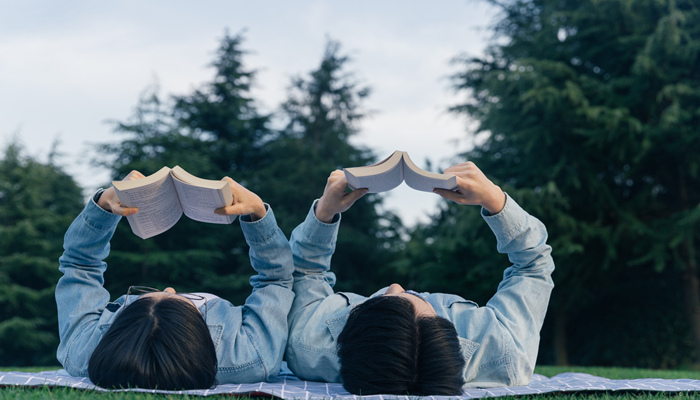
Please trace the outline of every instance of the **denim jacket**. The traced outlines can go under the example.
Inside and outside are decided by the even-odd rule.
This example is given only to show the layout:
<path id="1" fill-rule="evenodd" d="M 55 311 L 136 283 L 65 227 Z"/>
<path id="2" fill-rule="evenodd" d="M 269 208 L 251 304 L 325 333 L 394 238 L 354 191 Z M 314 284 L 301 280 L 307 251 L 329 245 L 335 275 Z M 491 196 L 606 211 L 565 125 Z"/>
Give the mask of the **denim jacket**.
<path id="1" fill-rule="evenodd" d="M 239 218 L 244 235 L 248 244 L 251 263 L 257 274 L 249 278 L 253 289 L 243 306 L 235 306 L 223 299 L 214 296 L 207 304 L 207 324 L 216 349 L 218 364 L 216 379 L 219 384 L 255 382 L 264 381 L 278 375 L 287 339 L 287 318 L 294 296 L 292 289 L 292 255 L 287 239 L 278 227 L 272 210 L 266 204 L 267 212 L 263 218 L 253 222 L 246 216 Z M 125 295 L 110 303 L 110 295 L 103 285 L 103 275 L 108 265 L 103 261 L 109 254 L 111 238 L 121 217 L 105 211 L 91 199 L 64 235 L 64 254 L 59 259 L 62 276 L 57 285 L 55 293 L 58 311 L 60 342 L 56 357 L 69 374 L 75 376 L 87 376 L 88 361 L 96 346 L 124 305 Z"/>
<path id="2" fill-rule="evenodd" d="M 547 234 L 544 225 L 525 211 L 508 195 L 505 206 L 499 214 L 491 215 L 482 208 L 482 216 L 496 236 L 498 252 L 507 253 L 512 266 L 507 268 L 495 295 L 482 307 L 455 294 L 423 293 L 422 297 L 432 305 L 438 315 L 451 321 L 457 330 L 462 354 L 466 362 L 464 371 L 465 387 L 490 387 L 527 385 L 532 376 L 538 352 L 539 336 L 553 286 L 551 275 L 554 269 L 550 246 L 546 244 Z M 331 224 L 322 223 L 314 216 L 314 204 L 305 221 L 294 230 L 290 240 L 295 263 L 294 282 L 295 300 L 289 315 L 290 330 L 286 353 L 289 368 L 301 379 L 331 382 L 340 382 L 339 361 L 336 350 L 337 338 L 344 327 L 351 309 L 368 298 L 352 293 L 334 293 L 335 276 L 330 270 L 331 257 L 334 252 L 340 218 L 339 214 Z M 383 295 L 388 288 L 383 288 L 370 297 Z"/>

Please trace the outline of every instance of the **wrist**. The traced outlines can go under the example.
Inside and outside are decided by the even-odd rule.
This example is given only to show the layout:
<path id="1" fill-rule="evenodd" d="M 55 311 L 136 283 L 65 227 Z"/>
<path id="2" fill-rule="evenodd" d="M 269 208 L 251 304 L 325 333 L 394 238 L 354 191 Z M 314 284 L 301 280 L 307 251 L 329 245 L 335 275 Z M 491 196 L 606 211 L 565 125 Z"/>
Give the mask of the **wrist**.
<path id="1" fill-rule="evenodd" d="M 108 196 L 104 196 L 107 191 L 108 190 L 100 190 L 94 195 L 93 200 L 99 207 L 108 212 L 111 212 L 111 208 L 108 201 Z"/>
<path id="2" fill-rule="evenodd" d="M 482 202 L 481 206 L 492 215 L 498 214 L 504 207 L 506 202 L 506 196 L 500 187 L 494 185 L 493 189 L 486 200 Z"/>
<path id="3" fill-rule="evenodd" d="M 265 207 L 264 203 L 261 202 L 261 203 L 255 206 L 253 211 L 249 215 L 251 221 L 256 221 L 262 219 L 265 215 L 267 211 L 266 207 Z"/>
<path id="4" fill-rule="evenodd" d="M 317 209 L 315 213 L 317 219 L 322 222 L 327 224 L 332 223 L 335 213 L 324 212 Z"/>
<path id="5" fill-rule="evenodd" d="M 315 216 L 318 220 L 325 223 L 329 223 L 332 219 L 335 213 L 331 213 L 325 209 L 324 204 L 323 197 L 315 204 L 314 211 Z"/>
<path id="6" fill-rule="evenodd" d="M 327 210 L 322 206 L 322 202 L 320 199 L 316 204 L 314 208 L 314 214 L 316 218 L 320 221 L 324 223 L 332 223 L 333 219 L 334 219 L 335 213 Z"/>

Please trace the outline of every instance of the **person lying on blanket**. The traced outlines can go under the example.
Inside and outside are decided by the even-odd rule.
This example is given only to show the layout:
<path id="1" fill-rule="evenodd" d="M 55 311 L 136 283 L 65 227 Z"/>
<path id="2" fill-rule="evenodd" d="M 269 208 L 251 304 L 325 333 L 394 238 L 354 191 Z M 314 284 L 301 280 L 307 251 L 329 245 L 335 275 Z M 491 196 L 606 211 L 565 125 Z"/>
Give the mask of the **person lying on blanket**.
<path id="1" fill-rule="evenodd" d="M 256 195 L 226 176 L 233 195 L 234 204 L 218 209 L 217 213 L 240 216 L 240 224 L 250 248 L 251 264 L 258 274 L 249 278 L 253 289 L 244 306 L 234 306 L 229 302 L 209 293 L 177 293 L 172 287 L 162 290 L 133 286 L 114 302 L 110 302 L 110 295 L 103 285 L 103 275 L 107 267 L 103 260 L 109 255 L 110 240 L 121 217 L 135 213 L 138 209 L 121 207 L 113 186 L 97 192 L 66 232 L 59 270 L 64 274 L 57 283 L 55 295 L 58 308 L 60 342 L 57 353 L 58 359 L 69 374 L 75 376 L 88 376 L 93 383 L 105 387 L 137 387 L 169 390 L 184 389 L 207 389 L 216 384 L 266 381 L 279 373 L 288 332 L 287 315 L 293 300 L 292 283 L 293 261 L 288 241 L 278 227 L 272 209 Z M 145 176 L 133 170 L 125 179 L 139 179 Z"/>
<path id="2" fill-rule="evenodd" d="M 498 251 L 507 254 L 513 265 L 507 268 L 495 294 L 483 308 L 456 295 L 412 292 L 395 283 L 380 290 L 368 298 L 352 293 L 334 293 L 335 275 L 329 271 L 342 213 L 367 192 L 365 188 L 346 193 L 347 184 L 343 171 L 334 171 L 328 179 L 322 197 L 314 202 L 304 222 L 294 229 L 290 239 L 294 260 L 294 302 L 289 315 L 290 331 L 286 352 L 287 365 L 300 379 L 342 383 L 349 392 L 360 395 L 380 394 L 415 395 L 458 395 L 464 387 L 489 387 L 527 385 L 532 377 L 539 345 L 539 335 L 553 286 L 551 274 L 554 269 L 544 225 L 526 212 L 509 196 L 487 178 L 475 164 L 469 162 L 450 167 L 444 172 L 457 176 L 458 187 L 455 191 L 435 190 L 442 197 L 460 204 L 481 205 L 483 218 L 497 237 Z"/>

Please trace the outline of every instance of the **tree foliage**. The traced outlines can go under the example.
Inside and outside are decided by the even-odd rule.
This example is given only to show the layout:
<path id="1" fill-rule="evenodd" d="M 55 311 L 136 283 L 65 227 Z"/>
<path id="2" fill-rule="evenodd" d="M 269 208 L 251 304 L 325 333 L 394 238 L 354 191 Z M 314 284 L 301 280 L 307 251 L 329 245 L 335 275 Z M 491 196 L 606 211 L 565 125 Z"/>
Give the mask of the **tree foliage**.
<path id="1" fill-rule="evenodd" d="M 344 165 L 356 165 L 371 161 L 374 157 L 366 150 L 354 147 L 348 143 L 365 114 L 360 105 L 370 91 L 359 85 L 345 68 L 348 58 L 339 54 L 339 44 L 329 41 L 320 65 L 306 77 L 295 78 L 277 118 L 286 122 L 282 129 L 271 129 L 272 116 L 259 112 L 251 92 L 255 79 L 255 72 L 245 68 L 241 36 L 227 35 L 221 41 L 216 59 L 211 65 L 215 69 L 214 79 L 191 93 L 162 100 L 156 91 L 146 92 L 129 121 L 115 123 L 115 129 L 124 139 L 115 144 L 105 144 L 100 147 L 105 166 L 112 168 L 114 178 L 118 180 L 134 168 L 148 175 L 164 165 L 179 165 L 195 175 L 211 179 L 229 176 L 261 196 L 273 209 L 280 226 L 287 235 L 304 219 L 314 199 L 320 197 L 330 171 Z M 123 293 L 129 285 L 138 283 L 158 287 L 173 286 L 180 290 L 208 291 L 241 305 L 250 291 L 248 280 L 253 273 L 247 255 L 247 246 L 238 227 L 197 223 L 184 218 L 167 232 L 145 241 L 136 238 L 123 223 L 113 240 L 106 285 L 114 295 Z M 359 287 L 360 277 L 365 270 L 376 268 L 385 259 L 391 236 L 383 233 L 379 224 L 398 224 L 395 217 L 377 218 L 376 206 L 381 200 L 373 199 L 344 215 L 337 269 L 347 276 L 344 287 Z"/>
<path id="2" fill-rule="evenodd" d="M 242 37 L 226 35 L 220 42 L 216 59 L 211 65 L 215 71 L 213 79 L 191 93 L 164 99 L 159 95 L 158 88 L 149 88 L 141 98 L 132 117 L 125 122 L 115 122 L 115 131 L 123 137 L 119 142 L 100 145 L 101 165 L 112 170 L 114 179 L 120 179 L 134 169 L 148 175 L 165 166 L 179 165 L 194 175 L 210 179 L 218 179 L 226 175 L 255 191 L 259 168 L 265 164 L 265 141 L 272 132 L 267 126 L 270 116 L 259 112 L 250 91 L 255 78 L 255 71 L 247 70 L 242 62 L 245 52 L 241 49 Z M 106 286 L 115 296 L 124 293 L 127 287 L 136 283 L 161 288 L 172 285 L 181 291 L 207 291 L 241 304 L 250 292 L 248 278 L 253 274 L 247 255 L 247 246 L 240 230 L 233 226 L 198 223 L 183 217 L 176 225 L 167 232 L 147 240 L 142 240 L 133 235 L 126 224 L 120 224 L 112 242 L 112 253 L 108 261 L 111 267 L 106 274 Z"/>
<path id="3" fill-rule="evenodd" d="M 494 2 L 502 12 L 495 26 L 496 39 L 483 58 L 464 57 L 459 60 L 461 71 L 453 76 L 455 89 L 469 94 L 469 101 L 452 109 L 478 120 L 478 145 L 466 155 L 547 225 L 558 269 L 555 276 L 560 289 L 555 291 L 549 321 L 559 363 L 568 363 L 567 348 L 581 347 L 580 341 L 567 347 L 567 327 L 582 324 L 577 314 L 591 311 L 606 312 L 599 298 L 626 290 L 625 296 L 640 296 L 639 291 L 621 284 L 624 280 L 650 274 L 647 278 L 675 282 L 676 290 L 662 295 L 676 302 L 668 308 L 683 310 L 682 300 L 673 294 L 683 287 L 689 315 L 665 343 L 687 350 L 687 331 L 695 332 L 696 349 L 700 349 L 700 318 L 697 285 L 698 241 L 700 237 L 700 159 L 692 149 L 700 149 L 700 10 L 693 0 L 663 2 L 654 0 L 506 0 Z M 439 232 L 444 224 L 449 224 L 453 206 L 449 206 L 432 229 Z M 650 319 L 660 318 L 666 307 L 655 306 L 645 316 Z M 588 358 L 586 362 L 602 365 L 614 358 Z M 679 350 L 679 358 L 666 362 L 665 366 L 689 360 Z M 627 357 L 628 363 L 640 366 L 647 361 Z"/>
<path id="4" fill-rule="evenodd" d="M 26 155 L 17 140 L 5 147 L 0 164 L 0 365 L 22 366 L 33 365 L 51 365 L 56 363 L 55 350 L 58 343 L 56 308 L 54 297 L 54 289 L 59 276 L 57 261 L 62 251 L 63 234 L 73 219 L 82 209 L 82 197 L 80 188 L 69 175 L 51 161 L 42 163 Z"/>
<path id="5" fill-rule="evenodd" d="M 274 183 L 260 188 L 267 198 L 278 199 L 274 208 L 280 211 L 280 226 L 288 232 L 306 216 L 312 200 L 320 197 L 327 179 L 332 171 L 347 166 L 365 165 L 374 162 L 374 155 L 368 150 L 350 144 L 349 139 L 358 132 L 360 123 L 368 114 L 361 104 L 370 93 L 370 89 L 360 84 L 346 66 L 351 60 L 348 56 L 341 54 L 339 42 L 328 40 L 322 59 L 318 67 L 306 75 L 293 78 L 289 88 L 287 99 L 281 106 L 281 116 L 286 123 L 276 139 L 268 143 L 271 155 L 268 165 L 260 171 L 265 175 L 264 181 Z M 370 195 L 357 202 L 352 208 L 343 214 L 336 251 L 333 260 L 333 269 L 338 276 L 338 289 L 369 294 L 386 284 L 385 276 L 381 275 L 382 268 L 392 255 L 388 251 L 395 248 L 400 241 L 399 233 L 402 229 L 400 220 L 391 213 L 378 214 L 378 208 L 381 204 L 381 198 Z"/>
<path id="6" fill-rule="evenodd" d="M 547 226 L 557 268 L 553 298 L 544 328 L 540 362 L 649 367 L 671 367 L 700 360 L 700 284 L 698 277 L 700 230 L 700 70 L 700 8 L 694 0 L 488 0 L 502 11 L 494 26 L 495 38 L 483 57 L 459 57 L 452 85 L 469 99 L 451 110 L 477 121 L 476 147 L 455 159 L 469 159 Z M 179 165 L 195 175 L 214 180 L 227 175 L 254 191 L 273 207 L 281 228 L 287 235 L 305 217 L 313 200 L 319 197 L 332 169 L 374 163 L 375 155 L 350 141 L 370 114 L 363 103 L 372 92 L 347 69 L 351 60 L 336 41 L 328 40 L 317 68 L 292 79 L 286 99 L 274 114 L 261 112 L 252 93 L 257 73 L 246 67 L 242 36 L 224 35 L 212 64 L 213 78 L 187 94 L 164 98 L 155 87 L 145 92 L 129 119 L 113 123 L 120 142 L 98 145 L 97 163 L 110 169 L 115 180 L 135 169 L 149 175 L 164 166 Z M 5 150 L 0 169 L 0 361 L 14 365 L 51 363 L 57 342 L 53 289 L 59 275 L 56 266 L 64 231 L 82 207 L 79 187 L 51 161 L 45 165 L 23 155 L 21 146 L 13 143 Z M 431 222 L 417 226 L 404 243 L 404 229 L 395 215 L 381 211 L 382 197 L 369 194 L 344 214 L 333 269 L 338 275 L 338 289 L 368 294 L 394 279 L 418 290 L 455 293 L 483 304 L 493 293 L 509 260 L 495 251 L 495 240 L 476 208 L 444 202 Z M 240 305 L 250 291 L 247 245 L 238 227 L 198 223 L 184 218 L 168 232 L 144 241 L 133 235 L 124 220 L 112 241 L 106 285 L 115 298 L 133 284 L 212 292 Z"/>

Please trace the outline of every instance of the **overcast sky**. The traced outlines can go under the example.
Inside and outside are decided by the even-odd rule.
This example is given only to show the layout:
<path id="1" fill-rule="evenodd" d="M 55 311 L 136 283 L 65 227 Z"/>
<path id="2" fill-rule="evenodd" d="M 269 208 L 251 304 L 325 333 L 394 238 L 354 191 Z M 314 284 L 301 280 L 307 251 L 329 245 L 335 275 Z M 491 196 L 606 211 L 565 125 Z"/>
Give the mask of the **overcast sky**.
<path id="1" fill-rule="evenodd" d="M 244 48 L 252 52 L 243 59 L 248 69 L 258 69 L 257 84 L 252 94 L 262 112 L 274 111 L 284 99 L 291 78 L 318 67 L 327 37 L 341 42 L 342 54 L 349 54 L 353 60 L 348 66 L 373 92 L 365 106 L 377 112 L 363 123 L 353 143 L 374 148 L 376 156 L 384 158 L 396 149 L 407 151 L 418 165 L 424 167 L 426 157 L 440 167 L 448 167 L 446 159 L 469 146 L 469 121 L 447 113 L 446 108 L 463 100 L 451 91 L 447 77 L 458 70 L 448 62 L 459 54 L 481 55 L 490 36 L 489 26 L 495 13 L 484 1 L 471 0 L 417 1 L 311 1 L 116 1 L 111 2 L 30 0 L 16 1 L 0 0 L 0 135 L 3 148 L 18 134 L 29 154 L 44 161 L 55 139 L 60 140 L 61 164 L 89 192 L 108 181 L 109 173 L 90 166 L 91 143 L 117 140 L 108 120 L 126 120 L 132 113 L 141 92 L 157 82 L 163 96 L 188 93 L 211 80 L 214 71 L 208 67 L 226 30 L 233 34 L 244 32 Z M 387 194 L 386 207 L 398 212 L 408 225 L 425 218 L 436 211 L 437 195 L 413 191 L 404 185 Z M 319 196 L 324 182 L 319 182 Z"/>

